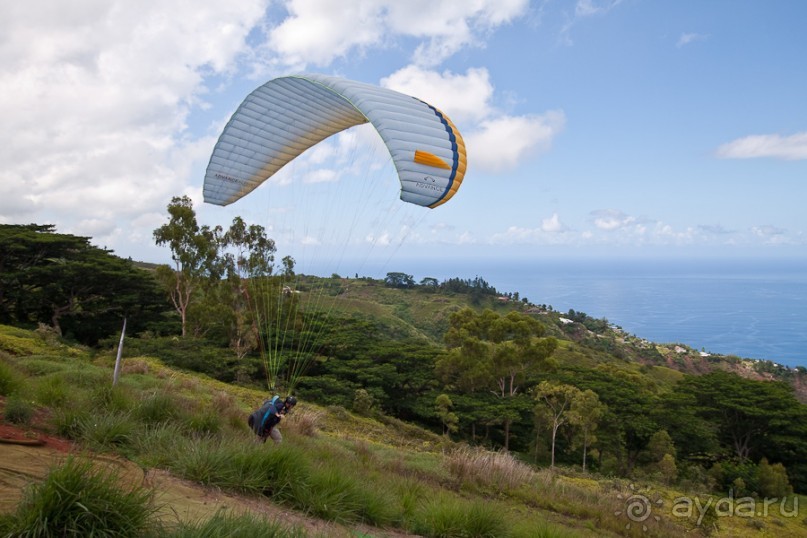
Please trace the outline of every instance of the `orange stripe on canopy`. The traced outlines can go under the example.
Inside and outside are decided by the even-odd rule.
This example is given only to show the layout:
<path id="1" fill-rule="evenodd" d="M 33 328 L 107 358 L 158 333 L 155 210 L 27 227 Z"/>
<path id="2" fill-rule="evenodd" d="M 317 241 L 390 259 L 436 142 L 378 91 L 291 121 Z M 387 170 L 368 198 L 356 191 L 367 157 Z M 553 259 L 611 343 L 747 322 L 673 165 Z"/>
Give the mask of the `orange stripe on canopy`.
<path id="1" fill-rule="evenodd" d="M 414 162 L 434 167 L 448 169 L 452 167 L 441 158 L 431 153 L 420 150 L 416 150 L 414 157 Z"/>

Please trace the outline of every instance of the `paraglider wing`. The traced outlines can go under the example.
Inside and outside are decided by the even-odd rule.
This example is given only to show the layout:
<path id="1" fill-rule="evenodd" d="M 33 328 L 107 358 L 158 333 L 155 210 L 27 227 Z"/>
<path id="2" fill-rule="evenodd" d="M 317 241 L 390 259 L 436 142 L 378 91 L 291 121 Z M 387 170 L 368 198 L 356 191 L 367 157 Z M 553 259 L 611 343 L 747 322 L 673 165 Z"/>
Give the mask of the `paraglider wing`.
<path id="1" fill-rule="evenodd" d="M 401 197 L 403 201 L 433 208 L 449 200 L 457 191 L 462 182 L 466 167 L 466 154 L 463 139 L 451 121 L 436 108 L 416 98 L 391 90 L 367 84 L 319 74 L 304 74 L 273 79 L 251 93 L 232 116 L 216 144 L 207 169 L 204 184 L 205 202 L 227 206 L 249 193 L 304 151 L 332 135 L 350 127 L 368 122 L 374 126 L 389 150 L 401 184 Z"/>

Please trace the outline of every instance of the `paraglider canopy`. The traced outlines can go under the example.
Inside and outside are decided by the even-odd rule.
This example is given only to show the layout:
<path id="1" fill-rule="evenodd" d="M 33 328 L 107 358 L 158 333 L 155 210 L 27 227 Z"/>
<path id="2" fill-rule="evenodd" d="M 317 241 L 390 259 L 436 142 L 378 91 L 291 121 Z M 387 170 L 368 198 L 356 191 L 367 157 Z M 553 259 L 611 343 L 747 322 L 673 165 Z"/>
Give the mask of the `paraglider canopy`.
<path id="1" fill-rule="evenodd" d="M 204 201 L 218 205 L 228 205 L 246 195 L 306 150 L 333 135 L 353 126 L 370 122 L 380 135 L 390 153 L 401 184 L 400 198 L 406 202 L 433 208 L 447 202 L 459 189 L 466 170 L 466 154 L 464 142 L 459 132 L 447 116 L 431 105 L 411 96 L 377 86 L 319 74 L 302 74 L 273 79 L 253 91 L 236 110 L 223 131 L 213 151 L 204 180 Z"/>

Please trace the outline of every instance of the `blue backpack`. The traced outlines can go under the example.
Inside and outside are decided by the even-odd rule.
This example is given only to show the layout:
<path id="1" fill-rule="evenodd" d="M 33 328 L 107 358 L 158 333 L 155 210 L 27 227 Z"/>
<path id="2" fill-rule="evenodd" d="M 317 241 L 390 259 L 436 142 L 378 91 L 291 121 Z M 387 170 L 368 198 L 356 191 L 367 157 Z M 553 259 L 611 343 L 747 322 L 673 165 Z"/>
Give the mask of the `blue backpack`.
<path id="1" fill-rule="evenodd" d="M 266 400 L 259 409 L 252 413 L 249 418 L 249 425 L 258 436 L 264 436 L 264 429 L 267 422 L 274 414 L 278 412 L 280 407 L 283 403 L 283 399 L 276 395 L 269 400 Z"/>

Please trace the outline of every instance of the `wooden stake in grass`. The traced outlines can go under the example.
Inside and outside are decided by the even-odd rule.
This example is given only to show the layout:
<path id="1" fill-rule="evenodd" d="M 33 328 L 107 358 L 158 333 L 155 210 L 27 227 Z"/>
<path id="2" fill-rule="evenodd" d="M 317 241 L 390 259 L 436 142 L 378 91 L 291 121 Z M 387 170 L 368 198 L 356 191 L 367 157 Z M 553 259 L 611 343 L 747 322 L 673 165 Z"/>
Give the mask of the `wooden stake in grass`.
<path id="1" fill-rule="evenodd" d="M 116 386 L 119 378 L 121 361 L 122 356 L 122 352 L 126 327 L 127 318 L 124 316 L 123 326 L 119 343 L 114 371 L 113 376 L 113 386 Z"/>

